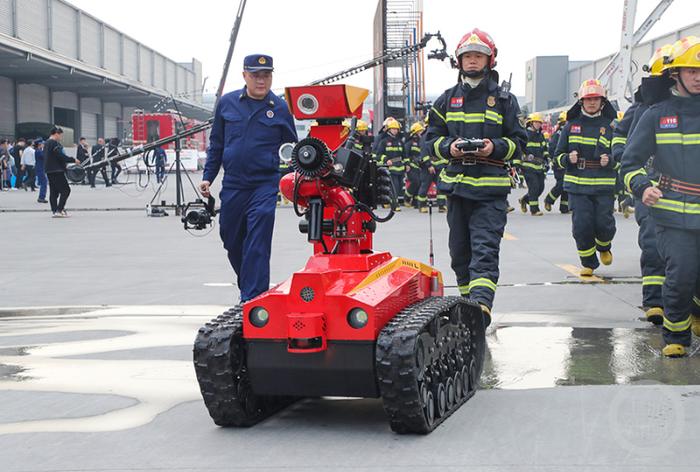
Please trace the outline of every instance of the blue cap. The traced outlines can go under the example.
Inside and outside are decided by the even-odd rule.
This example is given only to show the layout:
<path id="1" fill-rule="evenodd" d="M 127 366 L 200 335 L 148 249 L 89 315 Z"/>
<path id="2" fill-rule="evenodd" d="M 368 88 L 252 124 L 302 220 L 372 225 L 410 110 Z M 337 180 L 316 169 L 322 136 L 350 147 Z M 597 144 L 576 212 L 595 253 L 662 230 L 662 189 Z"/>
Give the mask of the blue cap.
<path id="1" fill-rule="evenodd" d="M 244 70 L 249 72 L 253 72 L 266 70 L 273 71 L 273 60 L 271 56 L 262 54 L 253 54 L 245 57 L 244 62 Z"/>
<path id="2" fill-rule="evenodd" d="M 34 145 L 39 145 L 44 143 L 44 140 L 40 137 L 38 138 L 34 141 Z"/>

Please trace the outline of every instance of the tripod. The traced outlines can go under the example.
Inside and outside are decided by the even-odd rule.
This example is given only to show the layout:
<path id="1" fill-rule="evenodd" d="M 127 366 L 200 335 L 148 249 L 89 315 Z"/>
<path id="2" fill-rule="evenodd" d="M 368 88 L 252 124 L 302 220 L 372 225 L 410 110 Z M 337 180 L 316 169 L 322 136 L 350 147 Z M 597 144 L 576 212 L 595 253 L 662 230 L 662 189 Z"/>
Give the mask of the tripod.
<path id="1" fill-rule="evenodd" d="M 182 173 L 185 175 L 196 195 L 200 196 L 196 186 L 193 182 L 188 172 L 181 163 L 181 143 L 178 138 L 175 142 L 175 161 L 169 166 L 168 170 L 148 205 L 149 208 L 153 209 L 174 208 L 177 216 L 180 216 L 186 205 L 184 202 L 184 193 Z M 176 200 L 175 204 L 166 204 L 166 200 L 162 200 L 160 205 L 154 205 L 154 202 L 158 199 L 162 192 L 173 167 L 175 167 L 176 189 Z"/>

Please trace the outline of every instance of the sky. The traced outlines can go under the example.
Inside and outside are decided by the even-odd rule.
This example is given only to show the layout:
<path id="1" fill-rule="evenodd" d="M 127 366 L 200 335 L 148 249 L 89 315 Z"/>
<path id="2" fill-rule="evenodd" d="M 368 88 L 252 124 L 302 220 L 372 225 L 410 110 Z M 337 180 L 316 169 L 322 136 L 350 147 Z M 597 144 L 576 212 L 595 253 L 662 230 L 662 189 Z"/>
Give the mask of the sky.
<path id="1" fill-rule="evenodd" d="M 615 52 L 619 47 L 623 0 L 542 0 L 534 1 L 506 0 L 475 1 L 423 0 L 424 32 L 441 31 L 452 54 L 463 34 L 475 27 L 487 31 L 496 42 L 499 51 L 497 68 L 502 78 L 513 72 L 512 91 L 517 95 L 525 95 L 525 62 L 537 55 L 569 55 L 570 60 L 594 60 Z M 273 89 L 280 90 L 285 86 L 305 84 L 367 60 L 373 57 L 373 20 L 378 0 L 248 0 L 225 89 L 234 90 L 243 85 L 240 73 L 244 55 L 263 52 L 273 56 L 275 65 Z M 188 62 L 194 57 L 203 62 L 203 76 L 207 77 L 206 90 L 214 92 L 219 83 L 239 0 L 120 0 L 116 2 L 100 0 L 67 0 L 72 4 L 129 35 L 138 41 L 179 62 Z M 698 21 L 698 0 L 676 0 L 644 39 L 651 39 Z M 431 60 L 426 64 L 426 86 L 428 95 L 437 95 L 454 84 L 457 75 L 447 62 Z M 641 24 L 659 0 L 638 0 L 637 25 Z M 372 89 L 372 72 L 363 72 L 343 82 Z M 431 41 L 429 49 L 438 47 Z"/>

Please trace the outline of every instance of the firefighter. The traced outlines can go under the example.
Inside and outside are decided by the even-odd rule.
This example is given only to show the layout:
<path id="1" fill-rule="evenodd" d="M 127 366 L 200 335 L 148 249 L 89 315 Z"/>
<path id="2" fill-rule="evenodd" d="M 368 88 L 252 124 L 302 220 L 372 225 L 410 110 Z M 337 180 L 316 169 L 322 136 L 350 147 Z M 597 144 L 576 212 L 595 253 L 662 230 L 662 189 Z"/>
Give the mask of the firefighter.
<path id="1" fill-rule="evenodd" d="M 634 203 L 631 195 L 626 191 L 620 174 L 617 173 L 616 189 L 618 212 L 623 214 L 624 218 L 629 218 L 634 211 Z M 613 142 L 616 135 L 616 130 L 624 118 L 626 112 L 618 110 L 616 118 L 612 123 L 613 131 Z M 621 154 L 616 158 L 617 162 L 620 162 Z M 615 156 L 614 150 L 613 155 Z"/>
<path id="2" fill-rule="evenodd" d="M 642 116 L 629 137 L 623 156 L 622 172 L 625 184 L 642 203 L 650 207 L 656 227 L 658 249 L 665 263 L 665 278 L 662 291 L 664 313 L 663 318 L 663 337 L 666 344 L 662 351 L 666 357 L 681 357 L 686 355 L 686 349 L 691 343 L 691 333 L 700 336 L 700 317 L 694 316 L 693 299 L 700 269 L 700 113 L 700 38 L 689 36 L 675 43 L 667 60 L 668 72 L 675 83 L 671 90 L 672 97 L 651 106 Z M 654 156 L 652 167 L 658 174 L 658 185 L 653 182 L 645 168 L 650 156 Z"/>
<path id="3" fill-rule="evenodd" d="M 406 175 L 408 186 L 405 192 L 405 206 L 418 208 L 419 204 L 419 192 L 421 184 L 421 167 L 423 156 L 422 152 L 423 134 L 425 129 L 421 122 L 416 122 L 410 127 L 409 136 L 404 146 L 404 154 L 408 164 L 406 167 Z"/>
<path id="4" fill-rule="evenodd" d="M 400 134 L 401 125 L 397 120 L 393 119 L 386 124 L 387 134 L 385 138 L 381 140 L 376 150 L 377 158 L 379 164 L 387 167 L 390 173 L 395 194 L 399 205 L 403 205 L 404 201 L 404 181 L 407 161 L 405 158 L 399 134 Z M 400 211 L 400 208 L 396 208 L 395 211 Z"/>
<path id="5" fill-rule="evenodd" d="M 269 289 L 270 277 L 270 258 L 279 180 L 279 162 L 278 151 L 282 143 L 298 142 L 293 119 L 285 102 L 271 91 L 273 66 L 273 57 L 259 54 L 245 56 L 243 67 L 243 77 L 247 86 L 222 96 L 216 108 L 200 190 L 205 198 L 210 195 L 210 186 L 223 166 L 224 172 L 220 196 L 221 208 L 219 213 L 220 235 L 230 263 L 237 276 L 241 302 L 246 302 Z"/>
<path id="6" fill-rule="evenodd" d="M 566 125 L 566 112 L 564 111 L 559 114 L 557 125 L 549 141 L 549 153 L 552 160 L 552 168 L 555 179 L 555 185 L 550 191 L 545 198 L 544 203 L 545 210 L 550 212 L 556 200 L 560 198 L 559 209 L 560 213 L 565 214 L 569 213 L 568 193 L 563 190 L 564 182 L 565 169 L 560 167 L 555 161 L 556 150 L 563 127 Z"/>
<path id="7" fill-rule="evenodd" d="M 372 140 L 368 135 L 369 127 L 367 122 L 363 120 L 357 120 L 355 132 L 355 136 L 348 138 L 350 142 L 352 148 L 364 153 L 364 154 L 371 155 Z"/>
<path id="8" fill-rule="evenodd" d="M 556 150 L 558 166 L 567 169 L 564 178 L 564 190 L 568 192 L 570 205 L 573 212 L 572 223 L 572 230 L 582 266 L 580 275 L 590 277 L 601 261 L 604 265 L 611 265 L 613 258 L 611 247 L 616 230 L 614 216 L 616 176 L 619 165 L 613 159 L 611 149 L 612 129 L 611 122 L 616 117 L 616 112 L 606 97 L 606 92 L 599 80 L 591 79 L 583 82 L 578 93 L 578 101 L 567 113 L 568 122 L 562 131 Z M 596 252 L 600 252 L 600 262 Z"/>
<path id="9" fill-rule="evenodd" d="M 544 190 L 545 176 L 548 166 L 549 153 L 548 149 L 547 142 L 541 130 L 543 122 L 542 114 L 536 113 L 531 113 L 526 120 L 526 128 L 528 139 L 525 150 L 521 158 L 517 163 L 522 170 L 525 179 L 527 184 L 528 191 L 519 201 L 522 212 L 527 214 L 528 206 L 532 216 L 542 216 L 539 206 L 539 199 Z"/>
<path id="10" fill-rule="evenodd" d="M 418 196 L 416 198 L 418 201 L 420 213 L 428 213 L 428 194 L 432 185 L 435 184 L 436 188 L 436 199 L 439 213 L 447 213 L 447 195 L 437 188 L 440 173 L 450 163 L 447 159 L 431 155 L 430 150 L 426 145 L 425 139 L 422 144 L 421 183 Z"/>
<path id="11" fill-rule="evenodd" d="M 665 277 L 664 263 L 658 251 L 656 237 L 656 230 L 654 222 L 650 214 L 650 209 L 639 200 L 634 199 L 635 219 L 639 227 L 638 242 L 641 252 L 640 262 L 642 277 L 642 306 L 645 312 L 645 319 L 657 325 L 663 323 L 663 313 L 662 287 Z M 672 45 L 668 44 L 656 50 L 649 62 L 643 69 L 651 74 L 642 79 L 642 83 L 634 95 L 635 101 L 627 110 L 624 116 L 618 123 L 613 132 L 612 151 L 616 160 L 621 160 L 626 145 L 627 139 L 643 114 L 651 104 L 667 99 L 670 95 L 669 86 L 670 78 L 663 72 L 666 68 L 664 61 L 666 57 L 670 56 Z M 654 180 L 659 180 L 652 167 L 647 165 L 645 169 L 649 177 Z"/>
<path id="12" fill-rule="evenodd" d="M 486 324 L 491 322 L 491 312 L 499 275 L 499 251 L 507 216 L 507 196 L 511 188 L 511 181 L 504 164 L 520 154 L 528 137 L 518 119 L 520 112 L 516 97 L 498 87 L 497 73 L 493 69 L 496 64 L 497 47 L 486 32 L 475 29 L 465 35 L 458 44 L 455 55 L 460 69 L 457 84 L 443 93 L 435 102 L 430 112 L 426 144 L 436 158 L 449 159 L 450 163 L 440 174 L 439 189 L 448 194 L 449 247 L 452 267 L 455 272 L 460 293 L 481 305 Z M 465 153 L 457 147 L 466 144 L 465 139 L 483 139 L 486 147 Z"/>

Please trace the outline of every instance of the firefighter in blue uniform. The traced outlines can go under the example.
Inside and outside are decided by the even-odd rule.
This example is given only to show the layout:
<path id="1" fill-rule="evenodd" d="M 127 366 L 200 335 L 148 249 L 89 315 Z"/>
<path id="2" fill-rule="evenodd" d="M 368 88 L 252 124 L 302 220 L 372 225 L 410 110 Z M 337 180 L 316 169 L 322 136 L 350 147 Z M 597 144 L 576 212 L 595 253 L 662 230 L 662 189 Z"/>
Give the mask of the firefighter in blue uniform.
<path id="1" fill-rule="evenodd" d="M 531 113 L 526 120 L 526 129 L 528 140 L 524 151 L 522 157 L 514 162 L 521 168 L 527 184 L 528 191 L 519 201 L 523 213 L 527 213 L 528 207 L 532 216 L 542 216 L 539 206 L 539 199 L 544 190 L 545 176 L 548 166 L 549 154 L 548 147 L 548 143 L 541 130 L 543 122 L 542 114 L 536 113 Z"/>
<path id="2" fill-rule="evenodd" d="M 439 189 L 449 194 L 448 203 L 449 246 L 452 267 L 455 272 L 460 293 L 481 305 L 486 323 L 491 322 L 491 312 L 499 275 L 499 250 L 507 218 L 507 196 L 511 188 L 511 181 L 504 164 L 520 154 L 528 137 L 518 119 L 520 112 L 515 96 L 499 88 L 495 71 L 497 49 L 491 37 L 477 28 L 465 35 L 459 43 L 455 53 L 460 69 L 458 84 L 444 92 L 435 102 L 429 114 L 429 125 L 426 141 L 429 148 L 436 157 L 450 160 L 450 164 L 440 174 Z M 458 149 L 459 144 L 470 138 L 484 139 L 486 147 L 468 152 Z"/>
<path id="3" fill-rule="evenodd" d="M 643 204 L 640 199 L 635 199 L 634 204 L 636 221 L 639 227 L 638 242 L 641 252 L 640 262 L 642 277 L 642 305 L 647 321 L 660 325 L 663 321 L 663 310 L 662 287 L 665 277 L 665 266 L 657 248 L 656 229 L 649 207 Z M 664 72 L 666 68 L 665 59 L 670 55 L 672 46 L 669 44 L 657 49 L 648 64 L 643 67 L 651 75 L 642 79 L 642 83 L 635 94 L 635 101 L 626 111 L 624 117 L 615 128 L 613 134 L 612 147 L 613 157 L 621 162 L 628 138 L 644 112 L 654 103 L 667 99 L 670 95 L 671 79 Z M 652 167 L 648 164 L 644 167 L 650 179 L 658 182 L 658 177 Z"/>
<path id="4" fill-rule="evenodd" d="M 616 229 L 614 215 L 616 177 L 619 164 L 613 160 L 611 149 L 612 131 L 611 122 L 616 116 L 616 112 L 606 97 L 605 89 L 598 80 L 592 79 L 583 82 L 578 93 L 579 100 L 567 113 L 568 122 L 561 132 L 556 152 L 557 165 L 567 170 L 564 179 L 564 189 L 569 195 L 569 201 L 572 212 L 572 231 L 582 266 L 581 276 L 591 276 L 601 262 L 605 265 L 611 264 L 613 259 L 611 248 Z M 596 253 L 600 252 L 600 262 Z"/>
<path id="5" fill-rule="evenodd" d="M 369 131 L 369 127 L 367 122 L 363 120 L 357 120 L 356 125 L 355 136 L 348 138 L 352 148 L 361 152 L 366 155 L 372 155 L 372 138 L 368 135 Z"/>
<path id="6" fill-rule="evenodd" d="M 662 292 L 664 313 L 663 318 L 663 337 L 666 344 L 662 352 L 666 357 L 683 357 L 691 343 L 692 334 L 700 337 L 700 317 L 693 315 L 693 299 L 700 270 L 700 38 L 689 36 L 675 43 L 667 62 L 669 75 L 675 81 L 670 98 L 653 105 L 642 115 L 628 140 L 623 156 L 622 172 L 625 183 L 635 196 L 651 209 L 651 215 L 656 225 L 658 249 L 665 263 L 665 278 Z M 646 167 L 649 157 L 653 156 L 653 167 L 659 178 L 657 184 L 649 177 Z"/>
<path id="7" fill-rule="evenodd" d="M 425 128 L 419 121 L 410 126 L 409 137 L 404 145 L 404 155 L 408 164 L 406 177 L 408 184 L 405 194 L 405 206 L 419 208 L 419 192 L 421 184 L 421 166 L 423 157 L 422 152 Z"/>
<path id="8" fill-rule="evenodd" d="M 569 208 L 568 195 L 564 190 L 564 181 L 565 169 L 559 166 L 554 158 L 556 155 L 556 150 L 563 127 L 566 125 L 566 112 L 564 111 L 559 114 L 557 125 L 554 132 L 550 138 L 549 143 L 549 152 L 552 163 L 552 168 L 555 180 L 555 185 L 550 191 L 545 198 L 544 203 L 545 210 L 550 212 L 557 199 L 560 199 L 559 210 L 563 215 L 569 213 Z"/>
<path id="9" fill-rule="evenodd" d="M 407 160 L 404 155 L 403 148 L 400 137 L 400 133 L 401 125 L 397 120 L 393 119 L 386 124 L 387 134 L 379 143 L 376 149 L 377 160 L 380 165 L 387 167 L 390 173 L 392 182 L 399 206 L 403 204 L 404 200 L 405 178 Z M 400 206 L 394 210 L 400 211 Z"/>
<path id="10" fill-rule="evenodd" d="M 270 275 L 269 263 L 279 180 L 279 162 L 278 151 L 281 144 L 298 141 L 293 120 L 285 102 L 270 91 L 272 82 L 273 60 L 269 55 L 255 54 L 245 57 L 243 76 L 246 86 L 222 96 L 217 106 L 200 190 L 205 197 L 209 197 L 211 184 L 223 166 L 224 172 L 221 194 L 220 234 L 230 262 L 237 276 L 241 303 L 251 299 L 269 289 Z"/>
<path id="11" fill-rule="evenodd" d="M 428 195 L 431 185 L 435 184 L 437 186 L 441 172 L 449 165 L 449 160 L 445 158 L 431 155 L 430 148 L 427 146 L 424 134 L 421 155 L 421 185 L 417 196 L 419 211 L 421 213 L 428 213 Z M 437 188 L 436 200 L 439 213 L 447 213 L 447 195 Z"/>

